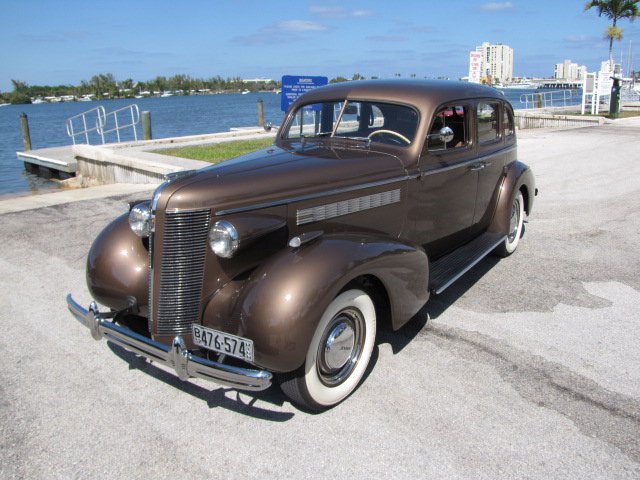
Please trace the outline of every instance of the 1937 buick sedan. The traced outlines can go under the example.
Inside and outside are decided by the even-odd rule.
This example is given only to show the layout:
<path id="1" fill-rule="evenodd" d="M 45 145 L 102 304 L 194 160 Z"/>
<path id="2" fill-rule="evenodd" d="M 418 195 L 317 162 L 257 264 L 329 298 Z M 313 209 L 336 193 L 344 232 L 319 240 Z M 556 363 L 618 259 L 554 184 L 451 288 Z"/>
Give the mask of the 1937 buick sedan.
<path id="1" fill-rule="evenodd" d="M 386 321 L 396 330 L 422 309 L 431 294 L 439 294 L 490 252 L 505 257 L 514 252 L 522 236 L 524 217 L 530 214 L 536 190 L 532 171 L 518 160 L 513 110 L 502 94 L 491 88 L 468 83 L 444 82 L 362 81 L 320 87 L 300 97 L 289 109 L 272 147 L 197 171 L 178 173 L 159 186 L 150 200 L 132 206 L 129 213 L 114 220 L 95 240 L 87 257 L 87 284 L 92 297 L 108 309 L 101 313 L 94 301 L 87 310 L 68 296 L 69 309 L 96 339 L 104 338 L 142 356 L 174 368 L 179 378 L 199 377 L 240 389 L 263 390 L 277 378 L 283 391 L 297 405 L 317 412 L 338 404 L 356 389 L 370 361 L 379 322 Z"/>

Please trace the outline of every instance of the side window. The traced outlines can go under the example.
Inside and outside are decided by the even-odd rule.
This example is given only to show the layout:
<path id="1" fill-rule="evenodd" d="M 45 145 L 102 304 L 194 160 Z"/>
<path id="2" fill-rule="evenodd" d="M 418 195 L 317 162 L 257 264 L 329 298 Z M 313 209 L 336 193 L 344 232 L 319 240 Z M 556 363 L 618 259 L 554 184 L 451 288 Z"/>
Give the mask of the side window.
<path id="1" fill-rule="evenodd" d="M 505 137 L 509 137 L 514 135 L 515 131 L 514 126 L 514 121 L 513 114 L 510 108 L 503 104 L 503 129 Z"/>
<path id="2" fill-rule="evenodd" d="M 442 151 L 463 148 L 468 144 L 469 138 L 467 125 L 468 111 L 467 106 L 454 105 L 447 106 L 439 110 L 434 117 L 427 141 L 427 147 L 428 151 Z"/>
<path id="3" fill-rule="evenodd" d="M 358 102 L 349 102 L 344 111 L 340 123 L 335 135 L 342 136 L 358 133 L 359 125 L 359 121 L 361 110 L 361 104 Z"/>
<path id="4" fill-rule="evenodd" d="M 499 128 L 498 115 L 499 107 L 498 103 L 479 103 L 477 109 L 478 131 L 478 140 L 480 144 L 492 142 L 498 139 L 500 134 Z"/>

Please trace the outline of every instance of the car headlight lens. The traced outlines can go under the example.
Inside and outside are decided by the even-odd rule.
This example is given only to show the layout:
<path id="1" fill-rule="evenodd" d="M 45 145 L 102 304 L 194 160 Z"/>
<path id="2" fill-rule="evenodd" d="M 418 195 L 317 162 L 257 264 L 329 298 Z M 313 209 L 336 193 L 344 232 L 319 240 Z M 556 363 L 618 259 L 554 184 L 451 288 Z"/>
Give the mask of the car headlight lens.
<path id="1" fill-rule="evenodd" d="M 220 220 L 222 221 L 217 221 L 210 231 L 209 240 L 210 247 L 217 256 L 224 258 L 231 258 L 239 246 L 239 238 L 236 228 L 228 221 Z"/>
<path id="2" fill-rule="evenodd" d="M 149 204 L 136 204 L 131 210 L 129 214 L 129 223 L 131 228 L 136 235 L 143 238 L 150 236 L 151 224 L 151 212 Z"/>

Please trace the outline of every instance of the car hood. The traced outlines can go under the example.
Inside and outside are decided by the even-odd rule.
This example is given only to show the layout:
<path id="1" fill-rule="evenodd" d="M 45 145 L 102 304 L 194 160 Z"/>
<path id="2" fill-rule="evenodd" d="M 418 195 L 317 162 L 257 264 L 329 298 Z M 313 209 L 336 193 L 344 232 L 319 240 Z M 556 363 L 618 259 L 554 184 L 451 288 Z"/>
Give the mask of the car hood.
<path id="1" fill-rule="evenodd" d="M 405 169 L 398 158 L 388 153 L 373 150 L 369 147 L 344 147 L 328 141 L 297 143 L 285 148 L 273 146 L 198 171 L 165 186 L 157 207 L 174 210 L 209 208 L 219 211 L 244 207 L 252 205 L 259 206 L 311 194 L 315 194 L 383 180 L 404 175 Z"/>

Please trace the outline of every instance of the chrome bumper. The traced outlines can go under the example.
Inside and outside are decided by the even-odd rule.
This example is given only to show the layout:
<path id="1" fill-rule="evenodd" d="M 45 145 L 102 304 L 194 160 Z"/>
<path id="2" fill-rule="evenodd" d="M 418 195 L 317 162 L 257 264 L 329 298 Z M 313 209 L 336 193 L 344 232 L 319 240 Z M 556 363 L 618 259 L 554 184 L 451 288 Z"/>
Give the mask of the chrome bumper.
<path id="1" fill-rule="evenodd" d="M 272 375 L 269 371 L 241 368 L 227 365 L 196 356 L 188 351 L 182 338 L 178 335 L 174 338 L 171 346 L 161 344 L 101 317 L 97 305 L 93 301 L 87 310 L 74 301 L 71 295 L 67 295 L 68 308 L 77 320 L 90 330 L 93 338 L 98 341 L 103 337 L 129 351 L 173 368 L 180 379 L 185 380 L 191 377 L 200 378 L 239 389 L 257 391 L 264 390 L 271 385 Z"/>

